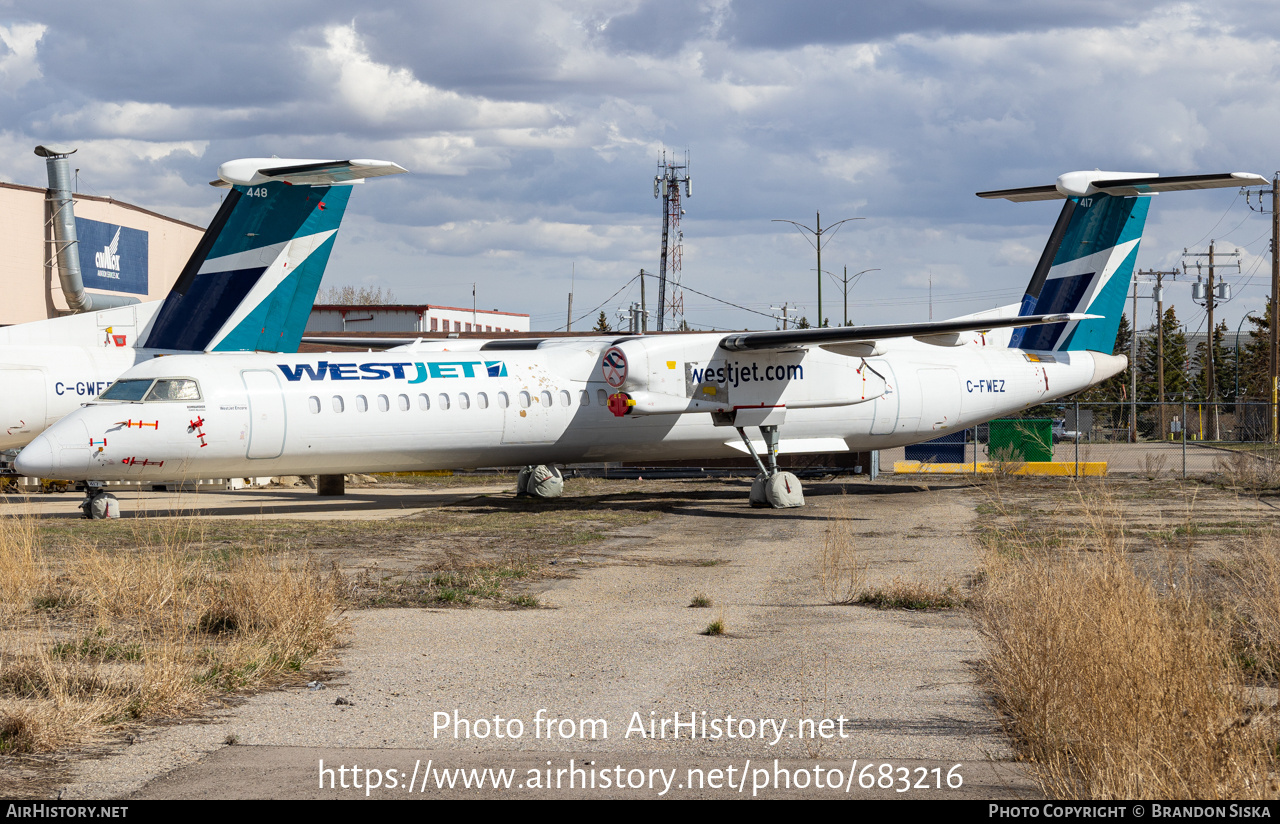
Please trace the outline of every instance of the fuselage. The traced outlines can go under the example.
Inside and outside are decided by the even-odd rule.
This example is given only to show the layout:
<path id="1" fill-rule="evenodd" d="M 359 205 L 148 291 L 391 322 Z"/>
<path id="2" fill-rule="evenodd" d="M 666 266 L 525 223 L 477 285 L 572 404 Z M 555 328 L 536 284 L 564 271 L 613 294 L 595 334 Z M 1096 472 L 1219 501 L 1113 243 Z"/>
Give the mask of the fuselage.
<path id="1" fill-rule="evenodd" d="M 723 335 L 561 340 L 529 344 L 450 341 L 377 353 L 310 355 L 246 354 L 177 355 L 148 361 L 129 371 L 122 380 L 156 383 L 149 393 L 174 399 L 127 401 L 99 399 L 73 411 L 23 451 L 17 467 L 25 474 L 96 480 L 137 480 L 393 471 L 576 462 L 732 457 L 746 451 L 735 426 L 750 426 L 753 414 L 766 409 L 780 422 L 780 453 L 878 449 L 926 440 L 1081 390 L 1123 368 L 1124 359 L 1087 352 L 1027 353 L 974 334 L 964 341 L 941 346 L 906 338 L 880 341 L 853 355 L 815 347 L 756 352 L 727 352 L 717 347 Z M 634 400 L 626 409 L 610 401 L 623 393 Z"/>

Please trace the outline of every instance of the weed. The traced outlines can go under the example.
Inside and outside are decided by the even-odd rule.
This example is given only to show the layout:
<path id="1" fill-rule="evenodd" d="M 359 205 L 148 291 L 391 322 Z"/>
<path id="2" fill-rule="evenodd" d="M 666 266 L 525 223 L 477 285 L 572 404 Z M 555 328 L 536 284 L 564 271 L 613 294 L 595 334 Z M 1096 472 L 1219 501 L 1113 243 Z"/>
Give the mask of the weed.
<path id="1" fill-rule="evenodd" d="M 704 593 L 696 593 L 693 597 L 689 606 L 691 608 L 709 608 L 712 604 L 712 599 Z"/>
<path id="2" fill-rule="evenodd" d="M 726 630 L 724 621 L 721 619 L 716 619 L 708 624 L 705 629 L 701 634 L 709 636 L 720 636 L 724 635 Z"/>
<path id="3" fill-rule="evenodd" d="M 955 586 L 932 581 L 918 580 L 906 580 L 896 577 L 886 586 L 865 588 L 852 603 L 886 609 L 933 610 L 953 609 L 968 605 L 968 600 Z"/>

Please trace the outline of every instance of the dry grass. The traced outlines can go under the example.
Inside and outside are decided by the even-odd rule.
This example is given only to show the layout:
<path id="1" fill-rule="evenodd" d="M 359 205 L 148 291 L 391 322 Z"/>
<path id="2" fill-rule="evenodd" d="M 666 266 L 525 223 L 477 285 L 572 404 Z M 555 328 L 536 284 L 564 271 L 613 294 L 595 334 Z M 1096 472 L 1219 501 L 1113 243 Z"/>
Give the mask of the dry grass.
<path id="1" fill-rule="evenodd" d="M 856 537 L 853 531 L 853 522 L 845 512 L 829 520 L 819 560 L 819 583 L 822 595 L 830 604 L 847 604 L 856 602 L 867 585 L 867 564 L 857 549 Z"/>
<path id="2" fill-rule="evenodd" d="M 1261 492 L 1280 488 L 1280 462 L 1272 449 L 1256 451 L 1232 451 L 1215 460 L 1215 471 L 1218 475 L 1222 484 L 1231 489 L 1243 492 Z"/>
<path id="3" fill-rule="evenodd" d="M 1257 707 L 1258 694 L 1233 655 L 1233 619 L 1197 588 L 1188 557 L 1179 559 L 1179 569 L 1150 579 L 1137 574 L 1127 551 L 1122 522 L 1106 498 L 1082 499 L 1084 528 L 1053 537 L 1010 528 L 990 539 L 977 612 L 989 644 L 987 675 L 1016 747 L 1033 766 L 1047 792 L 1058 798 L 1115 799 L 1223 799 L 1274 796 L 1277 732 L 1275 707 Z M 1258 580 L 1242 580 L 1241 597 L 1252 603 L 1276 602 L 1277 565 Z M 1259 635 L 1272 615 L 1258 616 Z"/>
<path id="4" fill-rule="evenodd" d="M 906 609 L 910 610 L 951 609 L 967 605 L 968 599 L 956 586 L 939 581 L 923 579 L 904 579 L 896 577 L 886 585 L 864 587 L 851 603 L 855 603 L 885 609 Z"/>
<path id="5" fill-rule="evenodd" d="M 1016 448 L 1010 445 L 1006 445 L 990 450 L 989 457 L 992 469 L 993 482 L 998 483 L 1000 478 L 1011 478 L 1026 467 L 1026 462 Z"/>
<path id="6" fill-rule="evenodd" d="M 324 575 L 310 563 L 267 551 L 228 556 L 202 552 L 202 538 L 193 522 L 137 521 L 136 548 L 107 550 L 80 542 L 53 555 L 46 553 L 29 518 L 0 518 L 0 613 L 6 621 L 0 639 L 0 752 L 48 752 L 89 740 L 136 721 L 200 712 L 219 696 L 288 681 L 318 662 L 339 637 L 338 608 L 346 583 L 335 570 Z"/>
<path id="7" fill-rule="evenodd" d="M 1273 682 L 1280 680 L 1280 537 L 1270 532 L 1262 540 L 1250 541 L 1241 551 L 1241 558 L 1232 576 L 1235 584 L 1233 616 L 1238 620 L 1237 636 L 1240 640 L 1240 654 L 1246 667 Z"/>
<path id="8" fill-rule="evenodd" d="M 846 512 L 829 519 L 818 565 L 819 569 L 818 579 L 822 595 L 829 604 L 856 604 L 889 609 L 948 609 L 963 605 L 967 600 L 956 587 L 937 581 L 896 577 L 886 585 L 873 585 L 869 583 L 868 566 L 857 547 L 857 538 L 852 528 L 853 521 Z"/>

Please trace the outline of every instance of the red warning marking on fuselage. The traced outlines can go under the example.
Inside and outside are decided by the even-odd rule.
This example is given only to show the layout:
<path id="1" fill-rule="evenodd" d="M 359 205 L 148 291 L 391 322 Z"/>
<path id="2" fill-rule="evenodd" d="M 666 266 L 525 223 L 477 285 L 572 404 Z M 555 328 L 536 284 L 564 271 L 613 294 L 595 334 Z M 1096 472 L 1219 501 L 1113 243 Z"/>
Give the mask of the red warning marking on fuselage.
<path id="1" fill-rule="evenodd" d="M 130 457 L 122 460 L 121 463 L 128 466 L 135 466 L 139 465 L 144 467 L 151 465 L 163 467 L 164 461 L 150 461 L 144 458 L 140 460 L 135 457 Z"/>
<path id="2" fill-rule="evenodd" d="M 205 441 L 206 434 L 201 430 L 204 423 L 202 416 L 198 416 L 196 419 L 189 421 L 188 433 L 194 432 L 199 440 L 201 449 L 208 445 Z"/>
<path id="3" fill-rule="evenodd" d="M 104 447 L 107 445 L 107 441 L 105 437 L 103 439 L 96 441 L 90 437 L 89 442 L 90 447 L 98 445 Z"/>
<path id="4" fill-rule="evenodd" d="M 124 426 L 128 428 L 136 427 L 140 428 L 145 427 L 150 427 L 158 430 L 158 421 L 151 422 L 137 421 L 130 420 L 122 422 L 116 422 L 115 425 L 120 426 Z"/>

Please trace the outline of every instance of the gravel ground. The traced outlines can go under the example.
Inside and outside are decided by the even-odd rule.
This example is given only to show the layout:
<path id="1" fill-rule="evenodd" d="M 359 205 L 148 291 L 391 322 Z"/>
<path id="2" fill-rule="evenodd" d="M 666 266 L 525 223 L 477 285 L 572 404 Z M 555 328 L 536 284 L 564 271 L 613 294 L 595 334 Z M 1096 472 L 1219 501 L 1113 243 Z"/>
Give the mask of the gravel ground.
<path id="1" fill-rule="evenodd" d="M 644 525 L 625 529 L 569 574 L 534 584 L 539 610 L 389 609 L 352 613 L 351 645 L 338 651 L 340 675 L 320 689 L 294 689 L 255 696 L 210 721 L 155 728 L 101 758 L 75 762 L 62 798 L 242 798 L 404 797 L 415 766 L 516 769 L 514 789 L 502 791 L 414 786 L 414 796 L 655 797 L 665 789 L 660 769 L 674 775 L 667 796 L 721 797 L 751 794 L 757 768 L 806 770 L 805 787 L 763 788 L 767 797 L 825 797 L 842 792 L 813 786 L 813 766 L 839 770 L 845 781 L 853 764 L 867 782 L 892 765 L 893 787 L 863 789 L 854 780 L 849 796 L 1007 798 L 1036 796 L 1035 786 L 1015 763 L 978 686 L 971 663 L 981 656 L 980 637 L 963 611 L 907 612 L 825 604 L 817 584 L 818 558 L 830 519 L 849 518 L 875 582 L 918 577 L 962 585 L 978 564 L 970 534 L 980 494 L 959 483 L 921 487 L 860 482 L 846 487 L 810 484 L 804 510 L 749 510 L 744 488 L 723 484 Z M 694 734 L 653 738 L 637 733 L 632 723 L 674 717 L 732 721 L 734 737 Z M 454 737 L 453 712 L 461 720 L 519 719 L 522 736 Z M 566 773 L 559 788 L 534 788 L 532 775 L 571 767 L 594 761 L 595 788 L 569 787 Z M 334 789 L 320 789 L 319 761 L 330 767 L 376 768 L 383 788 L 355 790 L 349 769 Z M 800 719 L 830 720 L 835 737 L 824 742 L 795 737 Z M 727 787 L 689 785 L 689 769 L 730 769 Z M 642 788 L 602 786 L 604 769 L 610 777 L 644 775 Z M 721 618 L 727 635 L 713 638 L 699 633 Z M 712 598 L 710 609 L 688 607 L 697 592 Z M 964 780 L 959 790 L 945 787 L 952 767 Z M 583 737 L 582 718 L 607 722 Z M 451 723 L 437 731 L 437 713 L 447 713 Z M 553 734 L 535 718 L 557 718 Z M 901 792 L 904 767 L 912 788 Z"/>

